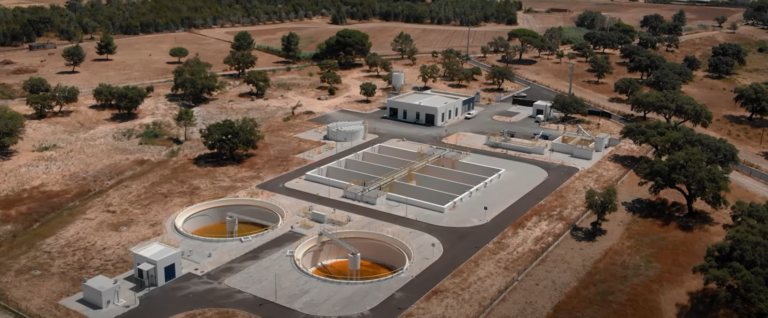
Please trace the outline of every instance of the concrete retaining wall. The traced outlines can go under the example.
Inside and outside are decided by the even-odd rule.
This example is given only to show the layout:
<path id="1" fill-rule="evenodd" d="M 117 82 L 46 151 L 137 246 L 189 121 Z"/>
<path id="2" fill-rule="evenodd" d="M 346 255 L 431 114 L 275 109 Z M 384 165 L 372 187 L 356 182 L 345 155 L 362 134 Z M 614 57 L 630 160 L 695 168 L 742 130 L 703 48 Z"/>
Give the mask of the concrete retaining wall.
<path id="1" fill-rule="evenodd" d="M 467 173 L 456 170 L 445 168 L 440 167 L 432 165 L 428 165 L 416 171 L 418 173 L 427 175 L 439 178 L 457 182 L 470 185 L 476 185 L 486 180 L 487 177 Z"/>
<path id="2" fill-rule="evenodd" d="M 338 188 L 342 188 L 346 187 L 349 183 L 339 180 L 337 180 L 318 175 L 317 174 L 309 173 L 310 174 L 305 174 L 305 180 L 319 183 Z"/>
<path id="3" fill-rule="evenodd" d="M 543 147 L 527 146 L 519 144 L 512 143 L 494 142 L 496 141 L 487 140 L 486 145 L 499 148 L 511 150 L 519 152 L 544 155 L 547 148 Z"/>
<path id="4" fill-rule="evenodd" d="M 562 143 L 557 140 L 556 141 L 551 143 L 552 150 L 558 152 L 567 154 L 572 155 L 574 150 L 577 146 Z"/>
<path id="5" fill-rule="evenodd" d="M 402 159 L 413 161 L 417 160 L 421 155 L 417 152 L 385 145 L 377 145 L 377 153 Z"/>
<path id="6" fill-rule="evenodd" d="M 755 178 L 768 183 L 768 174 L 764 172 L 748 166 L 743 164 L 736 164 L 735 169 L 739 170 L 748 175 Z"/>
<path id="7" fill-rule="evenodd" d="M 366 162 L 356 160 L 352 159 L 344 159 L 344 168 L 346 169 L 368 174 L 372 175 L 381 176 L 391 172 L 395 170 L 394 168 L 387 167 Z"/>
<path id="8" fill-rule="evenodd" d="M 419 207 L 438 212 L 443 213 L 447 210 L 447 205 L 440 205 L 407 197 L 389 192 L 387 195 L 387 200 L 393 201 L 401 203 Z"/>
<path id="9" fill-rule="evenodd" d="M 391 183 L 389 186 L 389 192 L 392 193 L 435 204 L 442 206 L 447 204 L 456 198 L 457 195 L 452 194 L 414 185 L 396 181 Z"/>
<path id="10" fill-rule="evenodd" d="M 409 183 L 453 194 L 460 195 L 470 190 L 473 186 L 446 180 L 416 173 L 412 173 L 410 177 L 408 176 L 399 179 L 398 181 L 405 183 Z M 412 181 L 416 183 L 408 182 Z"/>
<path id="11" fill-rule="evenodd" d="M 232 213 L 261 221 L 266 225 L 271 226 L 280 223 L 280 217 L 275 213 L 267 209 L 259 207 L 247 205 L 226 205 L 212 208 L 200 211 L 189 217 L 184 221 L 182 226 L 184 230 L 190 232 L 211 224 L 216 223 L 225 222 L 228 213 Z"/>
<path id="12" fill-rule="evenodd" d="M 620 138 L 616 138 L 610 137 L 612 138 L 609 138 L 608 146 L 610 147 L 614 147 L 618 145 L 621 141 L 621 139 Z"/>
<path id="13" fill-rule="evenodd" d="M 588 160 L 590 160 L 593 158 L 594 150 L 590 148 L 588 148 L 577 146 L 573 151 L 572 155 L 577 158 Z"/>
<path id="14" fill-rule="evenodd" d="M 501 171 L 501 169 L 499 169 L 483 165 L 461 161 L 452 160 L 447 158 L 440 158 L 432 163 L 432 165 L 444 167 L 458 170 L 478 175 L 489 177 L 494 175 Z"/>
<path id="15" fill-rule="evenodd" d="M 399 168 L 411 163 L 413 161 L 410 161 L 394 157 L 379 154 L 371 152 L 362 152 L 362 160 L 368 162 L 385 166 L 395 168 Z"/>

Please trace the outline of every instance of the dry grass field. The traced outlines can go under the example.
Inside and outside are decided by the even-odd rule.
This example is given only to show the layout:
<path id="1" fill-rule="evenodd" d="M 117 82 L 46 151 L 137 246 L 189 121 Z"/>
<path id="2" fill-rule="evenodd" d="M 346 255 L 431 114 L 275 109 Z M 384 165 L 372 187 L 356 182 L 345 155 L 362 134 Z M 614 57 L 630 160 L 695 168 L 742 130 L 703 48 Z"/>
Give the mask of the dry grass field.
<path id="1" fill-rule="evenodd" d="M 86 42 L 82 44 L 86 54 L 86 61 L 71 74 L 72 68 L 66 66 L 61 54 L 65 46 L 60 46 L 54 50 L 29 51 L 21 50 L 0 53 L 0 60 L 9 60 L 14 64 L 0 65 L 0 83 L 18 84 L 31 76 L 45 77 L 52 85 L 59 83 L 78 86 L 82 90 L 93 88 L 103 82 L 114 84 L 138 84 L 146 82 L 172 78 L 172 71 L 177 66 L 176 59 L 168 55 L 170 48 L 178 46 L 187 47 L 192 58 L 197 53 L 201 59 L 212 64 L 212 70 L 217 72 L 226 71 L 228 67 L 222 63 L 229 51 L 229 42 L 209 38 L 191 33 L 181 32 L 182 33 L 160 34 L 143 36 L 119 38 L 115 40 L 118 54 L 110 57 L 110 61 L 103 61 L 95 52 L 95 42 Z M 255 52 L 259 59 L 256 67 L 269 67 L 282 66 L 274 63 L 283 59 L 270 54 Z M 30 71 L 16 74 L 22 68 Z"/>
<path id="2" fill-rule="evenodd" d="M 674 202 L 684 202 L 678 192 L 666 191 L 657 197 L 649 196 L 646 187 L 637 187 L 639 178 L 632 173 L 618 188 L 624 206 L 618 213 L 629 213 L 631 216 L 620 239 L 600 257 L 578 283 L 560 300 L 547 317 L 650 317 L 736 317 L 706 305 L 701 275 L 691 273 L 691 268 L 702 262 L 708 246 L 723 238 L 725 232 L 722 225 L 730 222 L 729 209 L 713 210 L 702 204 L 695 206 L 703 212 L 699 217 L 670 217 L 666 212 L 682 206 Z M 731 192 L 727 198 L 732 203 L 738 200 L 764 202 L 764 198 L 735 183 L 731 183 Z M 570 245 L 586 245 L 590 243 L 574 243 Z M 579 253 L 579 249 L 573 248 L 571 253 Z"/>

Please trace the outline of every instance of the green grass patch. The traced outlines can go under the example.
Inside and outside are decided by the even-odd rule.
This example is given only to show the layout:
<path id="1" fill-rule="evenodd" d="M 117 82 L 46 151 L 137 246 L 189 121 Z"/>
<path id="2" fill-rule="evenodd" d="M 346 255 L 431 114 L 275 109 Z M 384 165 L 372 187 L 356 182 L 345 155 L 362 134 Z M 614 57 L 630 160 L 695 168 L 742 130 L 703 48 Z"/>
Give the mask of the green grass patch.
<path id="1" fill-rule="evenodd" d="M 280 56 L 281 57 L 286 58 L 284 52 L 283 54 L 282 48 L 268 45 L 264 44 L 256 44 L 256 50 Z M 302 61 L 311 61 L 316 54 L 316 52 L 308 51 L 306 52 L 302 52 L 299 58 L 301 62 Z"/>
<path id="2" fill-rule="evenodd" d="M 572 26 L 564 27 L 563 39 L 562 37 L 561 42 L 563 45 L 576 43 L 584 41 L 583 36 L 590 30 L 583 28 Z"/>
<path id="3" fill-rule="evenodd" d="M 0 83 L 0 99 L 14 99 L 20 97 L 19 93 L 15 90 L 9 85 L 4 83 Z"/>
<path id="4" fill-rule="evenodd" d="M 37 152 L 45 152 L 60 147 L 56 144 L 37 144 L 39 145 L 35 145 L 35 149 L 32 151 Z"/>
<path id="5" fill-rule="evenodd" d="M 171 133 L 167 125 L 162 122 L 158 121 L 153 121 L 153 122 L 144 126 L 144 130 L 136 136 L 140 139 L 139 144 L 142 145 L 154 145 L 170 147 L 174 145 L 177 138 L 171 137 Z"/>

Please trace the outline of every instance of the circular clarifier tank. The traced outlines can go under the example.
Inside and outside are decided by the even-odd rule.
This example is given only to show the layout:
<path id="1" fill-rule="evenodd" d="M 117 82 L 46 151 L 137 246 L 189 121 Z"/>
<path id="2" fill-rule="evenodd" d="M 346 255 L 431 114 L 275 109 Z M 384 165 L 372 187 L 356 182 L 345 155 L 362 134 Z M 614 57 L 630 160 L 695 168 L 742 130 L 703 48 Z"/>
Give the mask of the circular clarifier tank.
<path id="1" fill-rule="evenodd" d="M 303 272 L 318 279 L 326 281 L 341 282 L 346 284 L 363 283 L 388 279 L 403 273 L 409 266 L 413 257 L 413 252 L 409 245 L 402 240 L 388 234 L 378 232 L 361 230 L 343 230 L 330 233 L 322 232 L 298 245 L 293 254 L 294 265 Z"/>
<path id="2" fill-rule="evenodd" d="M 251 237 L 263 234 L 281 225 L 286 214 L 284 209 L 275 203 L 257 199 L 239 198 L 228 198 L 204 202 L 188 207 L 178 214 L 174 222 L 175 229 L 187 237 L 210 241 L 221 241 L 238 240 L 244 237 Z"/>

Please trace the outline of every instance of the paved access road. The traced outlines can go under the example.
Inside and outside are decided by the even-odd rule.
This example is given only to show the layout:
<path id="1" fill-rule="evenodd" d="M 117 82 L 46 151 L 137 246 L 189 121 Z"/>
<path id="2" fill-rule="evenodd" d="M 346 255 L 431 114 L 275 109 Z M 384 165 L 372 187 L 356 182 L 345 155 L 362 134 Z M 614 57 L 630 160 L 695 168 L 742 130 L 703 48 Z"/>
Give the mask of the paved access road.
<path id="1" fill-rule="evenodd" d="M 395 138 L 404 138 L 418 142 L 448 146 L 440 141 L 448 133 L 461 132 L 486 133 L 512 127 L 512 123 L 498 122 L 491 119 L 493 110 L 482 111 L 475 119 L 461 121 L 447 128 L 437 127 L 425 127 L 381 118 L 383 111 L 367 114 L 345 111 L 336 112 L 313 119 L 317 122 L 324 123 L 341 120 L 368 119 L 370 132 L 380 137 L 272 179 L 259 185 L 262 189 L 309 202 L 330 207 L 430 234 L 438 239 L 444 247 L 443 255 L 426 269 L 381 303 L 367 312 L 360 313 L 355 317 L 397 317 L 410 307 L 480 249 L 576 173 L 578 169 L 535 160 L 510 156 L 498 153 L 460 147 L 455 148 L 494 157 L 523 162 L 537 166 L 547 171 L 548 177 L 531 191 L 508 207 L 490 222 L 479 226 L 464 228 L 441 227 L 394 215 L 351 203 L 330 199 L 285 187 L 286 183 L 317 167 L 384 141 Z M 203 276 L 185 275 L 147 294 L 141 299 L 139 307 L 127 312 L 119 317 L 168 317 L 182 312 L 204 308 L 236 308 L 265 318 L 272 317 L 289 318 L 310 316 L 270 301 L 226 286 L 223 282 L 229 277 L 273 253 L 283 251 L 302 238 L 292 234 L 285 234 Z M 537 125 L 524 123 L 514 126 L 516 130 L 535 132 Z"/>

